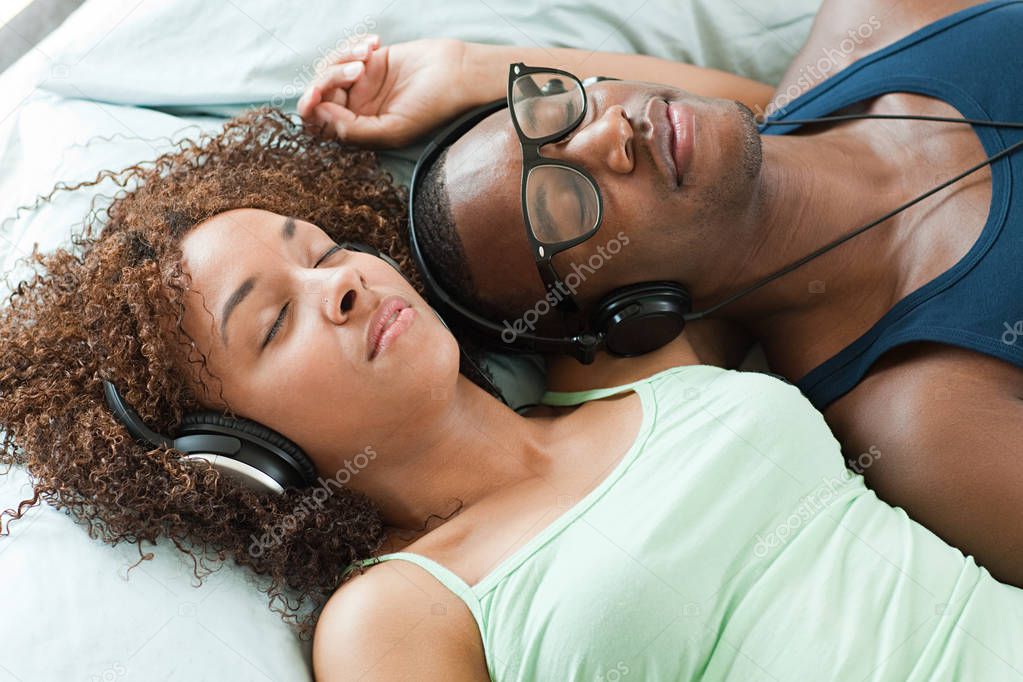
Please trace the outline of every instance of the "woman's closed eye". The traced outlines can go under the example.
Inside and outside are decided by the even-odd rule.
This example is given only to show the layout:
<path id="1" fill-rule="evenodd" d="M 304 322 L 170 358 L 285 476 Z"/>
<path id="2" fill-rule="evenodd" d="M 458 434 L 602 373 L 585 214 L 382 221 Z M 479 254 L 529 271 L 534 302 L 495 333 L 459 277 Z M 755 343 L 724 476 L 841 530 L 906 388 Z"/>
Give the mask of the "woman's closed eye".
<path id="1" fill-rule="evenodd" d="M 285 322 L 290 306 L 290 300 L 281 309 L 271 328 L 265 337 L 261 345 L 261 350 L 265 348 L 276 336 L 278 332 Z M 317 268 L 323 261 L 338 251 L 343 250 L 342 246 L 335 244 L 330 247 L 316 262 L 312 267 Z"/>

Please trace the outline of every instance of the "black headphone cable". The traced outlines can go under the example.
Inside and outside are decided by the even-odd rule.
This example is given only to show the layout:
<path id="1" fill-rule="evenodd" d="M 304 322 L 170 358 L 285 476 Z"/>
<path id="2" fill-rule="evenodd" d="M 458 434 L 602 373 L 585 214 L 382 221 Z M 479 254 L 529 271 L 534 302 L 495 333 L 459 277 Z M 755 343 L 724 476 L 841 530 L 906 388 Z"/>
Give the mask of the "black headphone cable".
<path id="1" fill-rule="evenodd" d="M 986 166 L 991 164 L 1023 147 L 1022 139 L 956 176 L 938 185 L 880 217 L 819 248 L 748 287 L 705 310 L 687 315 L 686 320 L 700 319 L 770 283 L 864 232 L 874 227 Z M 961 118 L 909 115 L 863 114 L 852 114 L 808 119 L 799 119 L 766 122 L 761 125 L 800 125 L 866 119 L 909 120 L 918 120 L 957 123 L 965 123 L 979 126 L 1023 129 L 1023 123 L 989 121 Z"/>

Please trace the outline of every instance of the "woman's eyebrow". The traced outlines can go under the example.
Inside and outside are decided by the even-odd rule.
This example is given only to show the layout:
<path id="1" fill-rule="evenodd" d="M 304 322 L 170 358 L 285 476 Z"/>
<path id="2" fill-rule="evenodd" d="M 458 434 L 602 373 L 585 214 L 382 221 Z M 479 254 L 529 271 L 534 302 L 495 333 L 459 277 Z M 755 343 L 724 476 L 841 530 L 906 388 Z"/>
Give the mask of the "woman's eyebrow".
<path id="1" fill-rule="evenodd" d="M 220 331 L 226 349 L 228 343 L 226 328 L 231 314 L 253 289 L 259 280 L 259 276 L 251 276 L 243 281 L 236 290 L 227 300 L 222 308 Z M 287 217 L 282 225 L 281 236 L 282 240 L 286 242 L 291 240 L 294 236 L 296 221 L 294 217 Z"/>
<path id="2" fill-rule="evenodd" d="M 296 221 L 294 217 L 287 217 L 282 227 L 282 238 L 284 241 L 288 241 L 294 237 Z"/>

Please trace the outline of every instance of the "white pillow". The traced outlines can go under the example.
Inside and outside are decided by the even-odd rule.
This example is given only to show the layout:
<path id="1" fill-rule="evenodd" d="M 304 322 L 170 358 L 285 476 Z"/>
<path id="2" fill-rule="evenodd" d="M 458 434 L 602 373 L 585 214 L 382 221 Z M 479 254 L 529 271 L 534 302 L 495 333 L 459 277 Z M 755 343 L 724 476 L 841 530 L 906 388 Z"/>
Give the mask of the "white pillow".
<path id="1" fill-rule="evenodd" d="M 313 65 L 370 31 L 389 44 L 424 37 L 451 37 L 475 42 L 566 47 L 618 52 L 635 52 L 725 70 L 769 83 L 777 83 L 804 41 L 821 0 L 761 0 L 757 3 L 714 0 L 651 0 L 640 4 L 608 0 L 578 0 L 551 5 L 543 0 L 465 0 L 426 2 L 419 0 L 310 0 L 299 5 L 265 0 L 244 3 L 195 0 L 138 3 L 126 0 L 89 0 L 46 43 L 54 58 L 44 88 L 59 94 L 116 103 L 162 107 L 172 113 L 209 113 L 231 117 L 251 103 L 268 103 L 292 109 L 313 74 Z M 387 153 L 407 163 L 388 166 L 399 182 L 407 183 L 422 145 Z"/>
<path id="2" fill-rule="evenodd" d="M 435 2 L 416 0 L 311 0 L 298 4 L 282 2 L 211 2 L 199 0 L 148 3 L 123 0 L 90 0 L 72 15 L 57 45 L 52 46 L 54 61 L 63 66 L 60 78 L 52 78 L 48 88 L 63 95 L 123 103 L 153 105 L 198 105 L 280 101 L 300 95 L 314 61 L 345 43 L 346 39 L 375 31 L 387 44 L 423 37 L 451 37 L 478 42 L 543 46 L 564 46 L 606 51 L 637 52 L 726 70 L 767 82 L 777 82 L 804 41 L 820 0 L 760 0 L 756 3 L 718 0 L 651 0 L 641 3 L 599 0 L 552 3 L 541 0 L 471 0 Z"/>
<path id="3" fill-rule="evenodd" d="M 111 546 L 94 539 L 67 514 L 42 503 L 11 524 L 9 536 L 0 537 L 0 582 L 3 586 L 4 635 L 0 638 L 0 681 L 66 682 L 72 680 L 115 682 L 170 680 L 311 680 L 311 643 L 301 641 L 268 603 L 253 573 L 228 562 L 205 578 L 197 589 L 191 560 L 162 537 L 155 546 L 144 543 L 141 550 L 155 557 L 137 564 L 140 558 L 136 544 Z M 33 497 L 28 477 L 23 468 L 15 467 L 0 477 L 0 509 L 13 509 L 21 500 Z M 4 530 L 8 529 L 9 515 L 4 516 Z"/>

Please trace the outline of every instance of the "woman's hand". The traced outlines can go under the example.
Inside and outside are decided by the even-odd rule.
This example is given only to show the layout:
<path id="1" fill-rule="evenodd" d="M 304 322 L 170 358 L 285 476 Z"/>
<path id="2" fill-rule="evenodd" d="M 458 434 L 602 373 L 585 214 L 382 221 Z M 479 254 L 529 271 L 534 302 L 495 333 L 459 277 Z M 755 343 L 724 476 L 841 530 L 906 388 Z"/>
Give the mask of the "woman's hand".
<path id="1" fill-rule="evenodd" d="M 400 147 L 408 144 L 474 104 L 474 94 L 464 75 L 465 42 L 449 39 L 426 39 L 379 47 L 379 36 L 368 35 L 337 61 L 320 72 L 298 102 L 298 112 L 308 126 L 323 130 L 324 135 L 364 147 Z"/>

